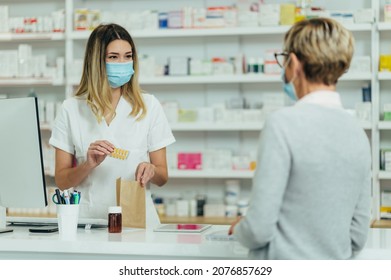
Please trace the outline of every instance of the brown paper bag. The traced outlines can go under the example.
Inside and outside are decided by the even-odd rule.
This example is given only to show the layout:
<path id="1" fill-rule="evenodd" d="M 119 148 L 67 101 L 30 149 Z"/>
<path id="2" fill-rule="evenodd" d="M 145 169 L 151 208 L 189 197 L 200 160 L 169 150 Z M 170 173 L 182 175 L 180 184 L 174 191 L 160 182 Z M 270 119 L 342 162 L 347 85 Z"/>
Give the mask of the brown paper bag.
<path id="1" fill-rule="evenodd" d="M 117 205 L 122 207 L 122 224 L 124 227 L 141 228 L 146 228 L 146 199 L 145 188 L 141 187 L 139 183 L 135 181 L 122 180 L 121 178 L 118 178 L 116 182 L 116 191 Z"/>

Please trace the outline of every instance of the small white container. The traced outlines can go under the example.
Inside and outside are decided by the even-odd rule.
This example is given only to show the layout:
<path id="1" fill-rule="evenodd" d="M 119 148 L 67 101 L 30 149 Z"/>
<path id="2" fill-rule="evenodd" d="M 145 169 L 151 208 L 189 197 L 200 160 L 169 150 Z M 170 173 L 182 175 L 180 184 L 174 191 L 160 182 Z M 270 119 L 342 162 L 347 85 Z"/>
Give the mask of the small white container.
<path id="1" fill-rule="evenodd" d="M 225 201 L 227 205 L 236 205 L 238 201 L 240 193 L 240 185 L 239 180 L 226 180 L 225 185 L 226 183 L 225 194 Z"/>
<path id="2" fill-rule="evenodd" d="M 249 200 L 247 199 L 240 199 L 237 204 L 238 210 L 238 215 L 241 216 L 245 216 L 248 210 L 249 206 Z"/>
<path id="3" fill-rule="evenodd" d="M 235 205 L 226 205 L 225 210 L 225 216 L 228 217 L 237 217 L 238 213 L 238 207 Z"/>

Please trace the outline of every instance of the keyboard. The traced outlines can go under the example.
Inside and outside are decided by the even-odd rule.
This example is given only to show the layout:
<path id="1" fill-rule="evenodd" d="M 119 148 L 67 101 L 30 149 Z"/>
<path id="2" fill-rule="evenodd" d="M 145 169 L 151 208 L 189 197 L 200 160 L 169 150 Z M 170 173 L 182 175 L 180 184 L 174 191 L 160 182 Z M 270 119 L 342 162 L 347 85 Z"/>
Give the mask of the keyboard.
<path id="1" fill-rule="evenodd" d="M 11 225 L 18 226 L 36 226 L 53 225 L 57 225 L 58 221 L 56 217 L 19 217 L 7 216 L 6 221 L 8 223 Z M 109 222 L 105 219 L 89 218 L 79 218 L 78 221 L 78 227 L 85 228 L 98 228 L 107 227 Z"/>
<path id="2" fill-rule="evenodd" d="M 234 241 L 237 239 L 232 235 L 228 235 L 228 231 L 226 230 L 219 230 L 221 231 L 216 231 L 208 234 L 206 235 L 205 236 L 207 240 L 218 241 Z"/>

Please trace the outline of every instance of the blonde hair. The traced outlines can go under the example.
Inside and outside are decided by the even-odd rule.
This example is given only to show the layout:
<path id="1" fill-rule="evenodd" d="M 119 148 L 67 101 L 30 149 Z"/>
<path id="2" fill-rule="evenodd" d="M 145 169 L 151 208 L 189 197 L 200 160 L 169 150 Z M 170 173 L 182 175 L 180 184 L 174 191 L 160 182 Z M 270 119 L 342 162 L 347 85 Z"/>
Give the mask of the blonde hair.
<path id="1" fill-rule="evenodd" d="M 350 65 L 354 50 L 354 39 L 351 33 L 335 20 L 324 18 L 315 18 L 308 20 L 304 20 L 293 25 L 290 30 L 286 33 L 284 41 L 284 51 L 288 53 L 294 53 L 302 64 L 306 78 L 309 82 L 322 83 L 328 85 L 335 85 L 341 75 L 347 71 Z"/>
<path id="2" fill-rule="evenodd" d="M 104 113 L 108 112 L 111 117 L 115 117 L 115 110 L 111 103 L 111 88 L 107 77 L 106 68 L 106 55 L 107 47 L 113 40 L 125 40 L 132 46 L 134 74 L 129 82 L 121 87 L 121 91 L 122 95 L 132 106 L 131 116 L 136 117 L 138 121 L 146 115 L 146 107 L 142 97 L 142 91 L 139 85 L 138 80 L 139 66 L 136 48 L 134 43 L 129 33 L 122 27 L 116 24 L 106 24 L 100 25 L 93 30 L 88 40 L 85 53 L 83 68 L 83 72 L 79 86 L 75 94 L 78 97 L 85 97 L 90 108 L 99 123 L 104 117 Z"/>

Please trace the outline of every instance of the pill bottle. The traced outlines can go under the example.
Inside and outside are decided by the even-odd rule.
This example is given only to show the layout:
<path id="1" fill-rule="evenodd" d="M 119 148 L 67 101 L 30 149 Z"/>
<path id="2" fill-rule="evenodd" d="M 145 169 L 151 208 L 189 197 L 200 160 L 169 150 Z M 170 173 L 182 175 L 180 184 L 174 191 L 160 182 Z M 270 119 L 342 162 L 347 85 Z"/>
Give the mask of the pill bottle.
<path id="1" fill-rule="evenodd" d="M 120 206 L 111 206 L 113 207 L 109 207 L 108 214 L 108 232 L 111 233 L 121 233 L 122 231 L 122 210 Z"/>

